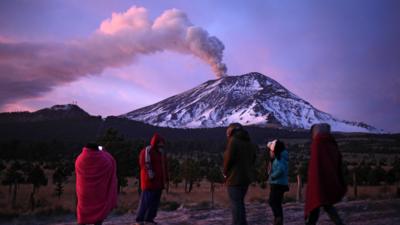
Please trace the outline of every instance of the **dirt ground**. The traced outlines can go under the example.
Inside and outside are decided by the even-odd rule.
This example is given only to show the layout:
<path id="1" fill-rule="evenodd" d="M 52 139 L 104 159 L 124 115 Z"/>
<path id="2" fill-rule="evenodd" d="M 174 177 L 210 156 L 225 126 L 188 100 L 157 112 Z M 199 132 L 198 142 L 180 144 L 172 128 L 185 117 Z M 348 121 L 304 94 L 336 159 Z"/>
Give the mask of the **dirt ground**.
<path id="1" fill-rule="evenodd" d="M 49 183 L 46 187 L 41 187 L 36 196 L 38 206 L 38 210 L 52 209 L 59 207 L 72 212 L 75 210 L 76 201 L 75 192 L 75 179 L 73 175 L 64 187 L 64 194 L 58 199 L 54 194 L 54 186 L 49 179 Z M 176 189 L 174 185 L 171 185 L 169 194 L 163 194 L 162 201 L 175 202 L 181 205 L 187 206 L 199 204 L 209 203 L 211 198 L 210 187 L 210 183 L 206 181 L 202 181 L 200 186 L 194 185 L 193 189 L 191 193 L 185 193 L 183 182 Z M 29 197 L 32 190 L 32 185 L 20 185 L 17 197 L 17 209 L 11 209 L 11 195 L 7 186 L 0 185 L 0 210 L 3 212 L 16 212 L 20 214 L 29 213 Z M 118 203 L 118 211 L 123 212 L 134 211 L 137 207 L 139 196 L 137 192 L 137 182 L 133 179 L 128 179 L 128 185 L 119 196 Z M 380 186 L 358 186 L 358 199 L 384 199 L 393 198 L 396 194 L 396 185 L 387 186 L 384 185 Z M 257 185 L 250 185 L 246 200 L 249 203 L 257 202 L 262 203 L 268 200 L 269 188 L 262 189 Z M 214 194 L 215 204 L 219 207 L 228 207 L 229 202 L 224 185 L 217 183 Z M 285 202 L 292 202 L 296 200 L 297 184 L 291 183 L 289 192 L 285 193 Z M 346 197 L 354 200 L 353 187 L 349 185 Z M 306 184 L 302 189 L 302 197 L 305 194 Z"/>
<path id="2" fill-rule="evenodd" d="M 209 225 L 230 224 L 230 212 L 225 186 L 217 185 L 214 197 L 215 201 L 215 209 L 210 210 L 210 186 L 208 182 L 202 182 L 200 187 L 195 186 L 191 193 L 185 193 L 182 184 L 177 188 L 171 187 L 169 194 L 163 194 L 162 202 L 173 202 L 179 207 L 177 210 L 169 211 L 162 207 L 156 219 L 161 225 Z M 75 206 L 75 196 L 74 179 L 73 177 L 65 187 L 65 192 L 59 199 L 52 194 L 54 188 L 51 184 L 41 189 L 37 197 L 42 206 L 33 212 L 29 212 L 28 199 L 31 189 L 30 185 L 21 185 L 18 197 L 19 217 L 12 220 L 1 218 L 10 208 L 10 196 L 7 187 L 0 185 L 0 225 L 17 225 L 47 225 L 76 224 L 76 219 L 74 214 Z M 395 186 L 378 186 L 372 187 L 360 186 L 358 190 L 360 200 L 353 201 L 352 187 L 350 185 L 345 200 L 338 204 L 338 209 L 346 224 L 370 225 L 375 224 L 400 224 L 400 199 L 395 199 Z M 248 220 L 249 225 L 271 224 L 273 219 L 270 208 L 266 203 L 269 191 L 268 189 L 262 189 L 258 186 L 250 186 L 246 199 Z M 134 180 L 130 180 L 127 188 L 119 195 L 118 206 L 105 222 L 106 225 L 117 224 L 126 225 L 135 223 L 135 212 L 138 202 L 138 196 Z M 303 203 L 295 203 L 296 195 L 296 184 L 291 184 L 290 192 L 286 193 L 284 206 L 285 224 L 304 224 L 303 217 Z M 331 224 L 326 215 L 322 212 L 319 224 Z M 62 210 L 57 210 L 58 206 Z"/>
<path id="3" fill-rule="evenodd" d="M 345 224 L 364 225 L 396 225 L 400 224 L 400 199 L 388 199 L 384 200 L 366 200 L 342 202 L 337 204 L 337 208 Z M 161 225 L 225 225 L 231 223 L 231 216 L 229 208 L 224 207 L 213 209 L 190 209 L 182 207 L 174 211 L 159 211 L 156 221 Z M 23 217 L 16 220 L 0 224 L 19 225 L 71 225 L 76 224 L 75 215 L 68 214 L 63 216 L 40 218 Z M 272 224 L 273 219 L 270 208 L 264 203 L 251 203 L 246 205 L 247 216 L 249 225 L 259 225 Z M 284 210 L 285 224 L 297 225 L 304 224 L 303 217 L 303 204 L 291 202 L 284 204 Z M 104 225 L 130 225 L 135 223 L 135 211 L 120 215 L 113 212 L 104 223 Z M 322 210 L 319 222 L 318 224 L 333 224 Z"/>

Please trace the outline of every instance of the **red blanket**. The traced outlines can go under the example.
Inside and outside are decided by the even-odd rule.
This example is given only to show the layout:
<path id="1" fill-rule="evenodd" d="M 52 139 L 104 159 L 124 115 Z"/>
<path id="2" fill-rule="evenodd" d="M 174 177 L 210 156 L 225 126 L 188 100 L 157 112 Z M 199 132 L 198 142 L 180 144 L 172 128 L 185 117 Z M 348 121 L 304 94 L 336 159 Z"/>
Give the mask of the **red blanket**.
<path id="1" fill-rule="evenodd" d="M 115 160 L 113 158 L 107 151 L 95 151 L 84 147 L 82 152 L 78 157 L 75 163 L 76 179 L 76 189 L 78 201 L 77 208 L 77 219 L 79 224 L 93 223 L 104 220 L 112 209 L 116 207 L 117 199 L 117 189 L 116 166 Z"/>
<path id="2" fill-rule="evenodd" d="M 306 193 L 305 212 L 305 217 L 307 217 L 313 209 L 317 208 L 323 205 L 332 205 L 340 201 L 345 195 L 347 188 L 345 184 L 343 174 L 341 169 L 342 161 L 340 152 L 338 150 L 336 142 L 330 134 L 320 134 L 315 137 L 311 146 L 311 156 L 308 169 L 308 180 Z"/>

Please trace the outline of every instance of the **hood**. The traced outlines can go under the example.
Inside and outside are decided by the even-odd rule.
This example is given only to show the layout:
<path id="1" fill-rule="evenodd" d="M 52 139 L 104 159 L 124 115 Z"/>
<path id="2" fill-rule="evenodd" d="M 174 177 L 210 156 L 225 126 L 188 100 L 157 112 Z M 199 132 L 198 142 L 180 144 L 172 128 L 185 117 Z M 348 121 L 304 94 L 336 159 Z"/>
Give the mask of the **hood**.
<path id="1" fill-rule="evenodd" d="M 155 133 L 152 138 L 150 144 L 152 149 L 156 149 L 156 146 L 160 143 L 166 144 L 165 143 L 165 141 L 163 137 L 162 137 L 157 133 Z"/>
<path id="2" fill-rule="evenodd" d="M 250 141 L 250 137 L 247 131 L 243 129 L 240 130 L 236 131 L 235 131 L 233 135 L 233 137 L 246 141 Z"/>
<path id="3" fill-rule="evenodd" d="M 314 124 L 311 128 L 311 133 L 313 139 L 319 135 L 325 135 L 330 134 L 331 130 L 330 125 L 326 123 L 321 123 L 319 124 Z"/>

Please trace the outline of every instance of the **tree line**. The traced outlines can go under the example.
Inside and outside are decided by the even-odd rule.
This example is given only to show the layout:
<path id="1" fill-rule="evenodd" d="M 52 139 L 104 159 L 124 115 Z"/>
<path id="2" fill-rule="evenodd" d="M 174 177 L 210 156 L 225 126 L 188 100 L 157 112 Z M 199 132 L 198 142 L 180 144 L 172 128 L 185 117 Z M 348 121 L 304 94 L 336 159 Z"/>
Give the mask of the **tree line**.
<path id="1" fill-rule="evenodd" d="M 54 187 L 53 194 L 60 198 L 64 191 L 64 187 L 74 172 L 74 161 L 81 150 L 83 143 L 70 143 L 54 140 L 47 142 L 36 142 L 32 143 L 13 141 L 1 142 L 1 151 L 0 172 L 2 185 L 8 186 L 10 204 L 15 208 L 18 191 L 21 184 L 27 184 L 32 185 L 29 201 L 30 209 L 34 209 L 36 205 L 35 195 L 40 188 L 49 184 L 49 178 L 47 174 L 51 174 L 51 182 Z M 168 168 L 170 176 L 170 185 L 176 187 L 182 184 L 185 192 L 189 193 L 203 181 L 208 181 L 210 186 L 211 199 L 213 199 L 215 185 L 223 182 L 222 167 L 223 153 L 226 142 L 186 140 L 182 141 L 167 141 L 168 159 Z M 138 156 L 141 149 L 148 145 L 149 140 L 139 139 L 132 140 L 126 138 L 114 129 L 108 129 L 104 134 L 98 137 L 97 142 L 113 155 L 117 163 L 118 191 L 121 192 L 128 184 L 128 178 L 133 177 L 139 180 Z M 373 164 L 363 161 L 357 164 L 343 163 L 343 170 L 347 183 L 353 185 L 355 173 L 357 185 L 366 185 L 393 184 L 400 180 L 400 159 L 396 157 L 390 165 L 381 161 Z M 289 145 L 290 158 L 289 167 L 289 178 L 291 182 L 296 182 L 298 175 L 303 182 L 307 182 L 308 157 L 307 144 L 304 145 Z M 265 150 L 260 149 L 254 169 L 254 179 L 256 184 L 263 188 L 267 187 L 267 176 L 266 172 L 268 156 Z M 140 187 L 139 182 L 136 187 Z"/>

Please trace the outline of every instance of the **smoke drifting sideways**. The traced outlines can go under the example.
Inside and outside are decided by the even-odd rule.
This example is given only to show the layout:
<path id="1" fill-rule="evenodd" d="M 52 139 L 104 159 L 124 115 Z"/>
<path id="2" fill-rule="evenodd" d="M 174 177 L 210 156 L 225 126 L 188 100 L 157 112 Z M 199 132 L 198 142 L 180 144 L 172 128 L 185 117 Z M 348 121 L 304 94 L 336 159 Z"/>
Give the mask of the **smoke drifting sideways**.
<path id="1" fill-rule="evenodd" d="M 21 99 L 39 96 L 56 86 L 76 80 L 83 76 L 100 74 L 104 69 L 124 66 L 134 63 L 135 59 L 141 55 L 167 51 L 173 51 L 184 54 L 191 54 L 209 64 L 218 78 L 225 76 L 227 71 L 226 65 L 222 62 L 224 47 L 223 43 L 217 38 L 209 35 L 207 31 L 200 27 L 193 25 L 185 13 L 177 9 L 166 10 L 158 17 L 154 21 L 149 19 L 146 8 L 133 6 L 124 13 L 113 13 L 111 18 L 104 20 L 96 31 L 88 38 L 59 43 L 18 42 L 10 40 L 0 40 L 0 106 Z"/>

